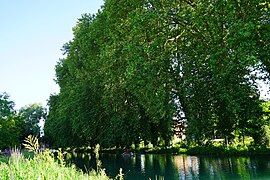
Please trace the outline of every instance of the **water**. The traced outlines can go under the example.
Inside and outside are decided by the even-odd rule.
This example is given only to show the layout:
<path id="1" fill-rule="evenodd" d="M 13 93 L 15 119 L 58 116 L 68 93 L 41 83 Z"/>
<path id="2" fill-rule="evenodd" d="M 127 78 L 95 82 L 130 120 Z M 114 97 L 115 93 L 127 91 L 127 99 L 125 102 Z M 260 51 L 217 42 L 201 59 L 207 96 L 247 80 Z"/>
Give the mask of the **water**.
<path id="1" fill-rule="evenodd" d="M 100 159 L 102 162 L 102 167 L 106 169 L 107 175 L 114 177 L 119 173 L 119 169 L 122 167 L 125 179 L 130 180 L 150 180 L 148 179 L 157 180 L 161 179 L 170 180 L 210 180 L 223 179 L 227 180 L 248 179 L 254 179 L 263 180 L 270 179 L 270 156 L 246 157 L 225 157 L 221 158 L 215 157 L 202 157 L 182 155 L 168 155 L 146 154 L 139 154 L 129 157 L 122 157 L 121 155 L 109 154 L 101 154 Z M 89 154 L 74 154 L 72 155 L 68 155 L 73 163 L 85 171 L 96 168 L 94 156 Z"/>

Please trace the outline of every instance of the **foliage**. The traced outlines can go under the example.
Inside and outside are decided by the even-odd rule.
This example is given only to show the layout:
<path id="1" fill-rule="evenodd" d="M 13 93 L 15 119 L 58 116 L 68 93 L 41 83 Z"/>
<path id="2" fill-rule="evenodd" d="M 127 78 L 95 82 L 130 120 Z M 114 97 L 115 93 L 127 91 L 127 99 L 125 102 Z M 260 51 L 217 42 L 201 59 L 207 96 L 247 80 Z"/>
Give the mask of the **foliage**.
<path id="1" fill-rule="evenodd" d="M 106 174 L 104 169 L 101 169 L 101 165 L 97 172 L 93 170 L 86 173 L 82 172 L 82 170 L 78 170 L 74 165 L 67 166 L 64 158 L 64 154 L 60 148 L 57 152 L 57 158 L 59 162 L 55 161 L 54 155 L 51 151 L 47 149 L 43 149 L 43 151 L 38 151 L 39 147 L 38 138 L 34 136 L 29 135 L 25 140 L 24 146 L 29 150 L 34 152 L 33 156 L 29 156 L 28 151 L 23 153 L 17 149 L 11 150 L 9 156 L 0 156 L 0 177 L 6 179 L 104 179 L 102 180 L 110 179 Z M 97 144 L 95 151 L 96 155 L 98 159 L 99 147 Z M 121 172 L 117 179 L 123 178 Z"/>
<path id="2" fill-rule="evenodd" d="M 10 100 L 10 96 L 6 93 L 0 93 L 0 149 L 4 149 L 12 147 L 19 146 L 22 141 L 26 137 L 31 134 L 40 137 L 40 132 L 39 121 L 46 119 L 46 109 L 41 106 L 43 105 L 37 103 L 28 105 L 20 109 L 17 113 L 14 108 L 16 104 Z"/>
<path id="3" fill-rule="evenodd" d="M 205 140 L 220 136 L 226 139 L 226 142 L 233 138 L 233 133 L 236 129 L 241 131 L 240 133 L 246 134 L 250 133 L 255 139 L 259 135 L 255 133 L 260 131 L 261 125 L 255 126 L 261 119 L 260 115 L 261 113 L 259 95 L 255 81 L 259 77 L 251 74 L 258 68 L 260 61 L 257 53 L 262 49 L 255 48 L 259 42 L 257 26 L 260 18 L 258 9 L 254 0 L 247 4 L 241 3 L 235 3 L 232 1 L 195 1 L 191 4 L 187 2 L 182 3 L 177 6 L 181 11 L 174 10 L 171 20 L 175 22 L 173 25 L 174 36 L 173 34 L 169 45 L 175 47 L 174 53 L 176 70 L 180 74 L 178 78 L 177 94 L 188 123 L 187 135 L 191 138 L 201 143 Z M 246 127 L 251 132 L 242 132 Z M 255 18 L 254 14 L 259 14 Z M 253 8 L 250 9 L 251 4 Z"/>
<path id="4" fill-rule="evenodd" d="M 33 103 L 35 104 L 30 104 L 23 107 L 19 110 L 18 115 L 22 123 L 23 133 L 22 135 L 21 133 L 21 139 L 25 139 L 30 134 L 35 136 L 40 137 L 40 126 L 39 124 L 41 121 L 46 119 L 47 111 L 46 113 L 46 108 L 44 108 L 41 104 L 37 103 Z"/>
<path id="5" fill-rule="evenodd" d="M 30 135 L 25 139 L 23 144 L 25 148 L 27 148 L 31 153 L 31 151 L 37 153 L 39 149 L 39 145 L 38 138 L 34 136 Z"/>
<path id="6" fill-rule="evenodd" d="M 188 148 L 186 152 L 184 153 L 191 155 L 195 155 L 199 156 L 201 155 L 220 156 L 243 156 L 262 155 L 268 155 L 270 154 L 270 150 L 269 148 L 261 147 L 246 147 L 242 146 L 240 147 L 230 146 L 226 147 L 222 146 L 206 146 L 208 147 L 202 146 L 195 146 L 197 147 Z"/>
<path id="7" fill-rule="evenodd" d="M 0 161 L 0 174 L 1 178 L 6 179 L 73 179 L 79 179 L 77 180 L 86 179 L 110 179 L 104 174 L 99 174 L 94 171 L 89 172 L 89 174 L 84 174 L 81 170 L 77 170 L 74 165 L 68 167 L 57 163 L 54 159 L 54 155 L 47 150 L 38 154 L 33 158 L 27 159 L 29 158 L 24 158 L 21 154 L 17 152 L 13 153 L 11 157 L 9 158 L 9 162 L 7 163 Z"/>
<path id="8" fill-rule="evenodd" d="M 168 146 L 173 134 L 173 121 L 180 122 L 182 130 L 188 141 L 203 145 L 215 138 L 223 138 L 226 145 L 230 144 L 234 138 L 252 137 L 256 146 L 264 144 L 265 127 L 269 124 L 263 109 L 257 81 L 269 79 L 269 4 L 262 0 L 242 1 L 180 1 L 138 1 L 134 0 L 126 1 L 106 0 L 102 10 L 95 15 L 83 14 L 73 29 L 74 38 L 63 46 L 63 53 L 67 55 L 56 64 L 56 81 L 60 87 L 60 93 L 49 98 L 49 116 L 45 123 L 45 134 L 48 142 L 55 147 L 80 146 L 99 144 L 103 147 L 124 147 L 133 144 L 137 145 L 142 141 L 149 142 L 156 146 L 163 140 L 164 146 Z"/>
<path id="9" fill-rule="evenodd" d="M 60 85 L 61 93 L 50 98 L 50 106 L 49 117 L 45 124 L 45 133 L 50 142 L 57 146 L 76 146 L 89 144 L 93 145 L 99 143 L 104 146 L 125 146 L 134 143 L 139 143 L 140 140 L 152 141 L 156 141 L 159 135 L 150 133 L 152 131 L 160 132 L 160 136 L 169 141 L 171 128 L 170 123 L 167 119 L 170 116 L 165 116 L 167 109 L 162 112 L 160 117 L 157 113 L 155 118 L 151 118 L 146 109 L 152 106 L 144 107 L 144 104 L 140 103 L 138 98 L 141 94 L 134 96 L 122 81 L 120 77 L 124 76 L 126 66 L 120 69 L 118 65 L 114 65 L 107 61 L 108 58 L 113 59 L 112 54 L 103 50 L 104 45 L 108 39 L 114 39 L 118 37 L 110 37 L 112 30 L 106 36 L 106 28 L 100 29 L 100 25 L 109 27 L 117 25 L 109 22 L 118 20 L 109 17 L 105 10 L 95 16 L 87 15 L 83 15 L 74 29 L 74 40 L 64 45 L 64 51 L 68 57 L 60 61 L 56 68 L 57 83 Z M 108 7 L 113 9 L 114 3 L 108 2 Z M 105 48 L 109 50 L 111 45 Z M 98 54 L 102 49 L 103 53 Z M 96 37 L 101 37 L 97 41 Z M 163 107 L 160 103 L 158 107 Z M 155 111 L 151 110 L 152 115 Z M 119 46 L 115 44 L 111 46 Z M 155 105 L 155 102 L 150 103 Z"/>
<path id="10" fill-rule="evenodd" d="M 9 147 L 13 147 L 19 144 L 19 138 L 21 131 L 20 125 L 20 121 L 17 119 L 15 110 L 14 109 L 15 103 L 9 99 L 9 95 L 7 93 L 4 93 L 0 94 L 0 149 L 4 149 Z"/>

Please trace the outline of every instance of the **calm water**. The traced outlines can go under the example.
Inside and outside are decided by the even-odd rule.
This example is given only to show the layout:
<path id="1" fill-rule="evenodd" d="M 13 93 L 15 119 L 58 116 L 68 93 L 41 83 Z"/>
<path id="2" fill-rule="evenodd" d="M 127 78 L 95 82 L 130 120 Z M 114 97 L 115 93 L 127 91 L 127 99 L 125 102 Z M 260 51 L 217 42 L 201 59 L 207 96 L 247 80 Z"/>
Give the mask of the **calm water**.
<path id="1" fill-rule="evenodd" d="M 102 162 L 102 167 L 106 169 L 107 175 L 114 177 L 119 173 L 119 169 L 122 167 L 125 179 L 130 180 L 146 180 L 150 179 L 155 180 L 161 179 L 170 180 L 209 180 L 224 179 L 228 180 L 241 179 L 254 179 L 263 180 L 270 179 L 270 156 L 258 157 L 244 157 L 232 158 L 202 157 L 179 155 L 172 155 L 138 154 L 131 157 L 122 157 L 121 155 L 103 154 L 99 156 Z M 95 168 L 95 158 L 89 154 L 68 154 L 67 157 L 71 159 L 71 161 L 84 170 Z"/>

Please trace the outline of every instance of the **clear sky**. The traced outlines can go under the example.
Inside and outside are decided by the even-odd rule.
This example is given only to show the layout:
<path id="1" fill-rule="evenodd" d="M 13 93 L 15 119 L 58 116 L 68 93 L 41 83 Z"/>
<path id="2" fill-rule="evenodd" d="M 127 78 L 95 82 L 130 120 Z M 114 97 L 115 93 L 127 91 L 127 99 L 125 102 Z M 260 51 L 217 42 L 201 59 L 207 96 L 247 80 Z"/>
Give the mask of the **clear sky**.
<path id="1" fill-rule="evenodd" d="M 0 88 L 0 93 L 6 92 L 10 95 L 10 99 L 14 101 L 16 105 L 15 108 L 18 109 L 30 103 L 41 103 L 45 106 L 51 93 L 59 93 L 59 88 L 53 80 L 55 76 L 54 68 L 58 60 L 63 57 L 60 49 L 62 45 L 73 38 L 72 29 L 76 24 L 78 18 L 84 13 L 96 13 L 105 2 L 102 0 L 17 0 L 0 0 Z"/>

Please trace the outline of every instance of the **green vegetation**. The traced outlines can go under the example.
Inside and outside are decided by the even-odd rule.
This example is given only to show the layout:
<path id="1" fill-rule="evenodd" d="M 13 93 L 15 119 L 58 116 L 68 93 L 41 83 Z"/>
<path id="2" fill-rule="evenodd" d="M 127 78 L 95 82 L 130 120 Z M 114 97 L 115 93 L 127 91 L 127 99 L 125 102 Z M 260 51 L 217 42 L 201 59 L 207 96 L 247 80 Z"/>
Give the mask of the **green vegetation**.
<path id="1" fill-rule="evenodd" d="M 99 145 L 95 150 L 97 161 L 98 166 L 97 171 L 92 170 L 85 174 L 82 170 L 78 170 L 74 165 L 66 165 L 64 155 L 61 150 L 58 150 L 57 161 L 55 159 L 53 153 L 48 150 L 41 151 L 40 153 L 38 147 L 39 145 L 37 137 L 29 135 L 25 140 L 25 147 L 30 151 L 28 152 L 26 151 L 22 153 L 18 150 L 14 150 L 9 153 L 11 153 L 10 157 L 6 156 L 0 156 L 0 175 L 1 179 L 38 179 L 42 180 L 47 179 L 79 179 L 77 180 L 86 179 L 92 179 L 103 180 L 110 179 L 106 174 L 104 169 L 101 168 L 100 162 L 98 158 L 99 150 Z M 123 175 L 121 174 L 116 178 L 123 179 Z M 32 156 L 28 154 L 32 152 Z"/>
<path id="2" fill-rule="evenodd" d="M 63 46 L 63 53 L 67 56 L 60 60 L 56 66 L 56 81 L 60 87 L 60 93 L 52 95 L 49 100 L 49 116 L 45 123 L 45 134 L 47 142 L 54 147 L 74 147 L 93 146 L 98 143 L 103 147 L 127 147 L 133 144 L 137 147 L 141 142 L 150 143 L 155 147 L 162 141 L 164 145 L 168 147 L 175 131 L 188 141 L 204 147 L 210 141 L 217 138 L 224 139 L 225 146 L 231 144 L 235 138 L 252 137 L 255 146 L 267 145 L 268 140 L 266 130 L 269 126 L 269 113 L 261 106 L 266 102 L 261 99 L 257 81 L 269 81 L 270 64 L 269 55 L 270 45 L 269 4 L 263 0 L 241 1 L 176 1 L 172 0 L 142 1 L 133 0 L 125 1 L 107 0 L 101 10 L 95 15 L 83 14 L 73 29 L 74 38 Z"/>
<path id="3" fill-rule="evenodd" d="M 203 145 L 199 145 L 194 142 L 184 141 L 177 142 L 173 144 L 169 147 L 165 146 L 161 146 L 161 145 L 153 147 L 152 145 L 141 146 L 136 148 L 133 145 L 129 150 L 135 153 L 142 154 L 146 153 L 149 154 L 184 154 L 200 156 L 202 155 L 213 156 L 220 156 L 218 157 L 227 156 L 237 156 L 270 155 L 270 150 L 269 146 L 255 146 L 253 138 L 245 138 L 244 144 L 243 141 L 238 139 L 234 139 L 234 143 L 228 145 L 224 144 L 224 139 L 217 139 L 207 143 Z M 123 152 L 123 150 L 119 149 L 103 149 L 102 152 L 109 153 L 116 153 Z"/>
<path id="4" fill-rule="evenodd" d="M 4 93 L 0 94 L 0 149 L 2 149 L 6 148 L 10 146 L 13 147 L 19 144 L 19 139 L 21 130 L 20 126 L 20 122 L 16 117 L 16 113 L 14 109 L 14 102 L 10 100 L 9 101 L 9 97 L 7 93 Z"/>
<path id="5" fill-rule="evenodd" d="M 186 154 L 193 155 L 198 155 L 196 156 L 202 155 L 206 155 L 217 156 L 221 157 L 222 156 L 243 156 L 262 155 L 270 155 L 270 150 L 269 148 L 261 147 L 239 147 L 231 146 L 227 147 L 215 146 L 211 146 L 207 147 L 203 146 L 195 146 L 197 147 L 189 148 L 186 152 Z"/>
<path id="6" fill-rule="evenodd" d="M 41 132 L 39 124 L 41 120 L 42 121 L 46 120 L 47 114 L 47 110 L 42 105 L 37 103 L 33 103 L 25 106 L 20 109 L 18 113 L 18 116 L 23 123 L 22 124 L 22 129 L 21 140 L 25 139 L 29 134 L 39 137 Z"/>
<path id="7" fill-rule="evenodd" d="M 45 152 L 40 153 L 32 158 L 25 158 L 21 153 L 14 151 L 11 156 L 7 163 L 7 158 L 0 158 L 0 177 L 3 179 L 42 179 L 40 180 L 47 179 L 76 179 L 80 180 L 83 179 L 98 179 L 96 180 L 105 179 L 109 179 L 104 172 L 99 174 L 94 171 L 92 171 L 86 174 L 79 170 L 74 166 L 67 166 L 64 164 L 59 163 L 55 161 L 53 154 L 48 151 L 43 151 Z"/>
<path id="8" fill-rule="evenodd" d="M 170 146 L 173 137 L 177 134 L 191 148 L 212 147 L 215 139 L 222 139 L 222 149 L 237 147 L 238 142 L 242 143 L 241 147 L 255 149 L 266 148 L 270 146 L 270 129 L 269 122 L 270 106 L 269 102 L 260 98 L 259 86 L 258 81 L 269 82 L 270 78 L 270 33 L 270 4 L 264 0 L 238 1 L 179 1 L 170 0 L 142 1 L 106 0 L 102 9 L 95 15 L 83 14 L 73 29 L 74 38 L 63 46 L 63 52 L 66 56 L 58 62 L 55 68 L 56 72 L 56 82 L 60 87 L 60 93 L 49 96 L 49 112 L 39 104 L 28 105 L 16 112 L 14 108 L 14 103 L 6 93 L 0 94 L 0 149 L 19 146 L 24 138 L 31 134 L 39 137 L 40 133 L 39 121 L 45 120 L 45 133 L 44 142 L 54 148 L 65 148 L 94 147 L 97 143 L 103 148 L 129 148 L 133 145 L 135 150 L 142 143 L 151 144 L 158 153 Z M 247 144 L 247 139 L 251 139 L 252 144 Z"/>
<path id="9" fill-rule="evenodd" d="M 0 93 L 0 150 L 12 147 L 19 147 L 25 138 L 29 135 L 34 135 L 40 138 L 40 131 L 39 122 L 46 119 L 47 114 L 45 108 L 40 104 L 30 104 L 26 106 L 21 108 L 18 113 L 14 108 L 15 104 L 12 100 L 11 102 L 9 95 L 6 93 Z"/>
<path id="10" fill-rule="evenodd" d="M 161 153 L 166 152 L 184 152 L 189 154 L 236 155 L 269 154 L 270 140 L 270 102 L 260 98 L 259 81 L 270 82 L 270 4 L 264 0 L 236 1 L 232 0 L 222 1 L 201 1 L 149 0 L 145 1 L 131 0 L 106 0 L 102 9 L 95 15 L 83 14 L 73 29 L 74 38 L 63 46 L 63 52 L 66 56 L 56 64 L 56 82 L 60 87 L 60 93 L 49 96 L 49 112 L 39 104 L 30 104 L 15 112 L 14 103 L 7 93 L 0 93 L 0 150 L 20 146 L 24 138 L 29 137 L 23 145 L 30 150 L 29 144 L 36 144 L 32 147 L 35 152 L 32 158 L 15 152 L 10 158 L 0 156 L 0 176 L 9 179 L 19 178 L 24 179 L 61 179 L 108 178 L 101 169 L 86 175 L 72 167 L 66 167 L 61 155 L 58 156 L 59 163 L 55 162 L 52 154 L 47 151 L 38 154 L 38 143 L 33 136 L 40 138 L 39 122 L 45 120 L 45 133 L 44 142 L 54 148 L 65 148 L 94 147 L 97 143 L 102 148 L 133 148 L 138 151 Z M 182 139 L 181 144 L 169 148 L 175 135 Z M 141 144 L 151 144 L 151 149 L 147 148 L 139 149 Z M 97 151 L 97 164 L 100 164 Z M 217 143 L 217 139 L 223 140 Z"/>

